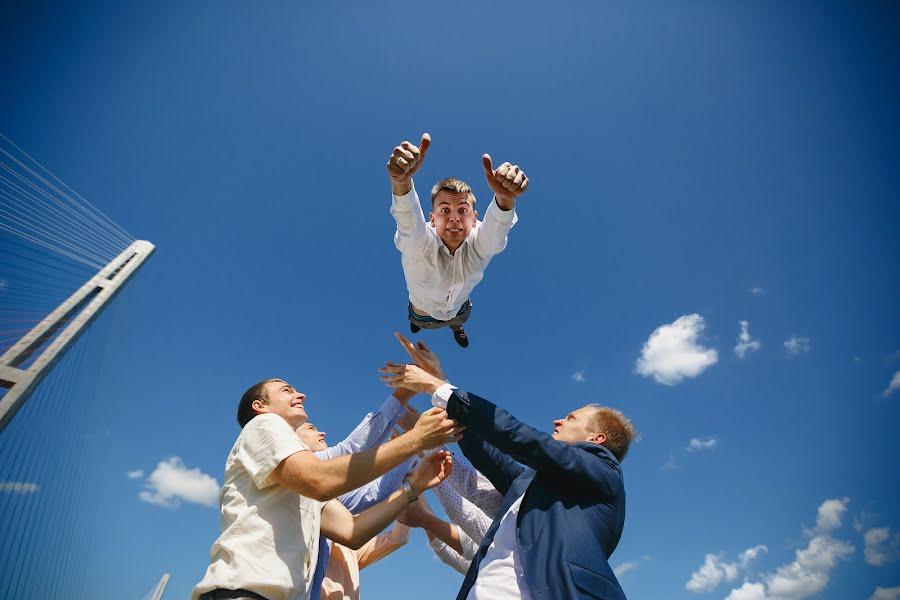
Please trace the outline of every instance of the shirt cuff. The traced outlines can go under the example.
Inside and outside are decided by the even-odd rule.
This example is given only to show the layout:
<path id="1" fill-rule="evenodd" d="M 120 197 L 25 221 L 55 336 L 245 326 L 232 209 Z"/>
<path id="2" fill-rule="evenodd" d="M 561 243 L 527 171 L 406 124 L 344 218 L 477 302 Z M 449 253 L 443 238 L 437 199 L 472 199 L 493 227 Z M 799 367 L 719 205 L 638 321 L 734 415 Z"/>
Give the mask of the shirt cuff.
<path id="1" fill-rule="evenodd" d="M 496 196 L 494 196 L 487 210 L 492 213 L 493 218 L 497 221 L 503 223 L 514 223 L 518 221 L 515 207 L 509 210 L 504 210 L 500 208 L 496 201 Z"/>
<path id="2" fill-rule="evenodd" d="M 414 183 L 411 181 L 410 191 L 401 196 L 392 195 L 392 208 L 395 210 L 404 211 L 408 211 L 412 210 L 417 202 L 418 197 L 416 191 Z"/>
<path id="3" fill-rule="evenodd" d="M 446 409 L 451 395 L 453 391 L 458 388 L 448 383 L 444 383 L 432 394 L 432 405 L 442 409 Z"/>

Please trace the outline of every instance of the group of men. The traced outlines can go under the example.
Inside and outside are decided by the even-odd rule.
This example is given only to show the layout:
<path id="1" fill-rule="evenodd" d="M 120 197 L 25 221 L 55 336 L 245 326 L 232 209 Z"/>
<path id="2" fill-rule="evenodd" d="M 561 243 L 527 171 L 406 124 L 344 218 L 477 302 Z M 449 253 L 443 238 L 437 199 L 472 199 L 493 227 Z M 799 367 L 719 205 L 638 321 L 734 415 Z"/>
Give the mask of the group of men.
<path id="1" fill-rule="evenodd" d="M 465 574 L 457 600 L 626 598 L 607 561 L 620 540 L 625 518 L 625 495 L 621 464 L 636 431 L 619 410 L 597 405 L 584 406 L 553 422 L 550 434 L 531 427 L 489 401 L 450 384 L 436 356 L 421 342 L 415 344 L 397 334 L 412 364 L 386 362 L 381 379 L 395 390 L 378 409 L 368 414 L 345 440 L 331 448 L 307 416 L 304 395 L 282 379 L 267 379 L 248 388 L 238 404 L 237 420 L 242 429 L 227 459 L 221 498 L 221 534 L 212 546 L 210 567 L 192 594 L 192 600 L 249 599 L 264 600 L 359 599 L 359 570 L 406 544 L 409 527 L 422 527 L 438 557 Z M 495 170 L 488 154 L 482 160 L 487 183 L 494 195 L 482 222 L 477 219 L 474 195 L 468 185 L 458 179 L 444 179 L 431 189 L 432 210 L 426 223 L 412 180 L 432 142 L 426 133 L 418 146 L 405 141 L 392 151 L 387 167 L 393 191 L 391 211 L 397 223 L 395 243 L 401 254 L 409 292 L 408 317 L 411 331 L 449 327 L 460 347 L 470 343 L 463 326 L 472 310 L 470 295 L 492 257 L 505 248 L 509 230 L 516 223 L 515 201 L 529 183 L 520 167 L 505 162 Z M 436 517 L 421 494 L 433 488 L 451 522 Z M 429 394 L 433 407 L 419 414 L 408 402 L 417 393 Z M 456 459 L 446 445 L 456 443 L 472 467 Z"/>

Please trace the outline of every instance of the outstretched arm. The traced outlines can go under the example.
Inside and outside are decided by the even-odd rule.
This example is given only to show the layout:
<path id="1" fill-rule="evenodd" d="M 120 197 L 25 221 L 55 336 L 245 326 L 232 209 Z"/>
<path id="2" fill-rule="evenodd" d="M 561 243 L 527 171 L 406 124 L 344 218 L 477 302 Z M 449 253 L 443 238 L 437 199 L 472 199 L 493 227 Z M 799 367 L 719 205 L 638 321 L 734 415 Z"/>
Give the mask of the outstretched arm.
<path id="1" fill-rule="evenodd" d="M 386 399 L 378 409 L 367 414 L 355 429 L 343 440 L 337 444 L 315 453 L 318 458 L 325 460 L 348 454 L 358 453 L 376 446 L 382 443 L 389 437 L 391 429 L 404 413 L 406 404 L 415 393 L 398 387 L 392 395 Z"/>
<path id="2" fill-rule="evenodd" d="M 430 539 L 438 538 L 459 553 L 464 553 L 457 528 L 436 516 L 432 511 L 424 495 L 406 508 L 398 517 L 398 521 L 411 527 L 422 528 Z"/>
<path id="3" fill-rule="evenodd" d="M 365 452 L 342 456 L 322 461 L 309 452 L 297 452 L 282 460 L 269 477 L 275 482 L 286 486 L 300 494 L 324 502 L 363 485 L 386 472 L 421 451 L 437 447 L 456 440 L 461 429 L 455 422 L 447 418 L 446 411 L 431 409 L 423 414 L 412 431 Z"/>
<path id="4" fill-rule="evenodd" d="M 321 533 L 336 542 L 354 549 L 358 549 L 395 519 L 410 503 L 405 491 L 401 489 L 391 494 L 387 499 L 363 512 L 354 516 L 339 502 L 334 500 L 327 502 L 322 509 L 321 522 Z M 414 494 L 418 495 L 444 480 L 452 468 L 452 459 L 448 452 L 434 454 L 422 462 L 418 468 L 410 475 L 409 480 Z"/>
<path id="5" fill-rule="evenodd" d="M 391 212 L 397 224 L 397 230 L 395 234 L 395 245 L 402 253 L 415 256 L 424 250 L 427 239 L 427 230 L 424 216 L 418 196 L 412 182 L 412 176 L 420 168 L 430 143 L 430 136 L 425 132 L 418 147 L 406 141 L 395 147 L 387 163 L 387 170 L 391 180 L 392 196 Z"/>
<path id="6" fill-rule="evenodd" d="M 503 486 L 504 482 L 482 468 L 481 460 L 491 456 L 490 448 L 503 455 L 506 460 L 513 459 L 557 480 L 562 485 L 587 486 L 609 496 L 619 495 L 622 485 L 622 474 L 617 460 L 601 445 L 595 454 L 577 445 L 558 441 L 549 434 L 535 429 L 520 421 L 509 413 L 486 400 L 454 388 L 446 400 L 447 414 L 469 428 L 468 433 L 459 443 L 465 454 L 481 472 L 487 476 L 500 492 L 505 494 L 508 488 Z M 414 365 L 388 363 L 381 371 L 390 374 L 382 378 L 388 385 L 433 394 L 440 388 L 448 390 L 444 382 Z M 483 456 L 469 456 L 472 450 L 483 450 Z M 479 438 L 481 443 L 477 446 L 472 442 Z"/>

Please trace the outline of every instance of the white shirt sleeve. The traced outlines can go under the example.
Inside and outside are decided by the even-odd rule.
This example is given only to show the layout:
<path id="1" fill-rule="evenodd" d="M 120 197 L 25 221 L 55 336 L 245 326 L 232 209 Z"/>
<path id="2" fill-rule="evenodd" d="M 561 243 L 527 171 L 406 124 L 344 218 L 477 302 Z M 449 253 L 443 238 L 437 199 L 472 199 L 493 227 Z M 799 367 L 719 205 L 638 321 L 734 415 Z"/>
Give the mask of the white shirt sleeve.
<path id="1" fill-rule="evenodd" d="M 391 212 L 397 224 L 397 228 L 394 239 L 397 250 L 413 259 L 423 252 L 427 244 L 428 234 L 424 216 L 414 184 L 411 180 L 411 190 L 403 196 L 392 196 Z"/>
<path id="2" fill-rule="evenodd" d="M 315 453 L 318 458 L 325 460 L 339 456 L 361 452 L 374 447 L 382 443 L 389 437 L 391 429 L 396 423 L 404 409 L 403 405 L 393 396 L 389 396 L 379 408 L 375 411 L 368 413 L 355 429 L 344 440 L 337 444 Z"/>
<path id="3" fill-rule="evenodd" d="M 282 417 L 271 413 L 257 415 L 245 425 L 240 436 L 236 460 L 240 462 L 250 474 L 257 488 L 262 489 L 275 483 L 268 478 L 273 470 L 285 459 L 295 453 L 309 450 L 300 440 L 295 432 Z"/>
<path id="4" fill-rule="evenodd" d="M 453 468 L 449 476 L 439 487 L 450 486 L 464 498 L 476 506 L 493 520 L 502 503 L 503 495 L 498 492 L 487 478 L 479 472 L 469 463 L 463 460 L 454 460 Z"/>
<path id="5" fill-rule="evenodd" d="M 456 387 L 448 383 L 444 383 L 433 393 L 431 401 L 433 406 L 443 409 L 446 409 L 453 390 L 457 389 Z"/>
<path id="6" fill-rule="evenodd" d="M 445 481 L 432 489 L 445 511 L 449 520 L 455 524 L 459 530 L 476 543 L 480 543 L 489 529 L 493 521 L 493 514 L 487 514 L 476 505 L 460 495 L 457 490 Z"/>
<path id="7" fill-rule="evenodd" d="M 460 573 L 466 575 L 472 560 L 466 558 L 455 551 L 438 538 L 433 538 L 430 542 L 431 547 L 434 552 L 441 561 L 450 566 Z M 460 535 L 461 540 L 464 533 Z M 463 545 L 464 549 L 467 546 Z"/>
<path id="8" fill-rule="evenodd" d="M 507 236 L 509 231 L 518 221 L 515 208 L 505 211 L 498 206 L 495 198 L 493 198 L 482 221 L 474 232 L 472 243 L 476 253 L 481 259 L 486 261 L 504 250 L 507 244 Z"/>

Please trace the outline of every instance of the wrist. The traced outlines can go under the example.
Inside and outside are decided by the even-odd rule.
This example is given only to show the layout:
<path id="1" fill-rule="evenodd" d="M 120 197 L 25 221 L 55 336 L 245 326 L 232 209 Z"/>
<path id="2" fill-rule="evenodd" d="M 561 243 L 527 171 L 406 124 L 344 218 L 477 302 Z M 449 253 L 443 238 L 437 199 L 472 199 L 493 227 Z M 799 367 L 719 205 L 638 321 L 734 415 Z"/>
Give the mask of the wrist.
<path id="1" fill-rule="evenodd" d="M 435 376 L 431 376 L 431 380 L 428 382 L 425 392 L 432 396 L 436 391 L 439 388 L 446 383 L 445 379 Z"/>
<path id="2" fill-rule="evenodd" d="M 398 196 L 402 196 L 408 194 L 411 190 L 411 180 L 401 181 L 397 181 L 392 179 L 391 186 L 392 184 L 392 191 L 393 195 Z"/>
<path id="3" fill-rule="evenodd" d="M 503 197 L 499 195 L 495 194 L 495 202 L 498 208 L 503 211 L 508 211 L 513 209 L 515 205 L 516 196 L 508 197 Z"/>
<path id="4" fill-rule="evenodd" d="M 401 404 L 405 406 L 412 397 L 415 396 L 416 392 L 409 390 L 405 388 L 396 388 L 392 394 L 395 399 Z"/>
<path id="5" fill-rule="evenodd" d="M 421 493 L 425 491 L 418 486 L 417 483 L 413 477 L 403 479 L 402 488 L 406 496 L 407 500 L 411 503 L 415 501 Z"/>

